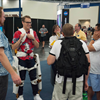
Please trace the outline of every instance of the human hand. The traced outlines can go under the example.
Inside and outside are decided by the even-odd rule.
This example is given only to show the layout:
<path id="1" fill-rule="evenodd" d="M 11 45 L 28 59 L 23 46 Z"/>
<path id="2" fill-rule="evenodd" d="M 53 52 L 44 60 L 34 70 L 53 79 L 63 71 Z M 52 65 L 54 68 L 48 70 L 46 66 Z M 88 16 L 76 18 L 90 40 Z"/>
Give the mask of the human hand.
<path id="1" fill-rule="evenodd" d="M 20 39 L 22 40 L 25 35 L 25 33 L 20 35 Z"/>
<path id="2" fill-rule="evenodd" d="M 35 39 L 34 38 L 31 34 L 27 34 L 27 38 L 31 39 Z"/>
<path id="3" fill-rule="evenodd" d="M 12 78 L 12 79 L 15 84 L 20 85 L 22 83 L 20 78 L 16 73 L 10 77 Z"/>
<path id="4" fill-rule="evenodd" d="M 44 32 L 41 32 L 42 35 Z"/>
<path id="5" fill-rule="evenodd" d="M 84 86 L 85 91 L 87 91 L 89 87 L 87 82 L 85 82 L 85 88 Z"/>
<path id="6" fill-rule="evenodd" d="M 46 32 L 43 33 L 46 34 Z"/>

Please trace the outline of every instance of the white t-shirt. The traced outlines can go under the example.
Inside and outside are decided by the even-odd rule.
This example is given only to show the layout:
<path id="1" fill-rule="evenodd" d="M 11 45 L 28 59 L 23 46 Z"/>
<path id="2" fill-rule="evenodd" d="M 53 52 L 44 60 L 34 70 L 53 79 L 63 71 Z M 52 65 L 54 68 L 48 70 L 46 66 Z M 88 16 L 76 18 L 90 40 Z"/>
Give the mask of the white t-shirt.
<path id="1" fill-rule="evenodd" d="M 51 46 L 51 43 L 54 41 L 58 40 L 58 36 L 56 35 L 54 35 L 50 37 L 49 40 L 49 46 Z M 64 38 L 65 37 L 61 34 L 60 33 L 60 38 Z"/>
<path id="2" fill-rule="evenodd" d="M 49 45 L 51 45 L 51 44 L 55 39 L 55 41 L 58 40 L 57 35 L 54 35 L 50 37 L 49 40 Z"/>
<path id="3" fill-rule="evenodd" d="M 96 74 L 100 74 L 100 39 L 99 39 L 95 41 L 93 45 L 93 47 L 94 47 L 96 51 L 93 51 L 89 53 L 90 55 L 90 60 L 91 64 L 90 73 Z"/>
<path id="4" fill-rule="evenodd" d="M 50 54 L 55 56 L 56 58 L 57 60 L 60 54 L 60 52 L 62 45 L 61 44 L 62 40 L 57 40 L 54 44 L 50 52 Z M 81 40 L 80 41 L 82 42 L 82 46 L 86 54 L 90 52 L 89 51 L 85 42 Z M 56 75 L 56 80 L 59 84 L 60 83 L 64 80 L 64 77 L 59 75 L 59 78 L 58 75 Z M 83 76 L 82 76 L 78 78 L 77 77 L 76 81 L 83 81 Z M 67 81 L 72 81 L 72 78 L 67 78 Z"/>

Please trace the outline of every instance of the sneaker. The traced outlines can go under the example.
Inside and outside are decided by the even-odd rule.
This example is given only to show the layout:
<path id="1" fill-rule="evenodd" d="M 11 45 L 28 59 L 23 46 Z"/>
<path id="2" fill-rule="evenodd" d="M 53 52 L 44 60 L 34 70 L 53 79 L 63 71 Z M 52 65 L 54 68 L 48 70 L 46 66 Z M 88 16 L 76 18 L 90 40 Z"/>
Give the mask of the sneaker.
<path id="1" fill-rule="evenodd" d="M 23 95 L 22 95 L 20 96 L 18 96 L 20 97 L 16 99 L 18 100 L 24 100 Z"/>
<path id="2" fill-rule="evenodd" d="M 34 100 L 42 100 L 39 95 L 40 94 L 36 94 L 34 97 Z"/>

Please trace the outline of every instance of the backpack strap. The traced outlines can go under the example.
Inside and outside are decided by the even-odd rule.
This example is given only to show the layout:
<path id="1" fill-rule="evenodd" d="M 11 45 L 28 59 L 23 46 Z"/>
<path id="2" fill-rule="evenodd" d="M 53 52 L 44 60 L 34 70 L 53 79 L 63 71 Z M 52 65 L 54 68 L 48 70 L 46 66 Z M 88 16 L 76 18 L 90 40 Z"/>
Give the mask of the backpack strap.
<path id="1" fill-rule="evenodd" d="M 84 86 L 85 88 L 85 73 L 83 76 L 83 93 L 85 93 Z"/>
<path id="2" fill-rule="evenodd" d="M 76 78 L 75 71 L 73 71 L 72 76 L 73 89 L 73 93 L 71 94 L 75 95 L 76 87 Z"/>
<path id="3" fill-rule="evenodd" d="M 71 56 L 72 58 L 71 58 L 71 64 L 73 67 L 72 67 L 73 72 L 72 72 L 73 93 L 72 94 L 75 95 L 75 91 L 76 91 L 76 73 L 75 73 L 75 69 L 74 68 L 77 67 L 75 66 L 75 57 L 73 56 L 73 57 Z M 63 83 L 63 94 L 65 94 L 65 90 L 66 90 L 66 82 L 67 82 L 67 76 L 66 75 L 64 76 L 64 83 Z M 74 47 L 75 44 L 74 43 L 73 39 L 75 38 L 73 37 L 73 39 L 68 38 L 69 39 L 69 45 L 70 45 L 70 47 Z M 63 44 L 66 49 L 69 52 L 70 51 L 69 48 L 66 47 L 65 44 Z M 66 38 L 65 38 L 66 39 Z M 73 49 L 73 48 L 72 48 Z M 75 66 L 75 67 L 74 66 Z"/>
<path id="4" fill-rule="evenodd" d="M 64 78 L 63 89 L 62 93 L 65 94 L 66 88 L 67 76 L 64 76 Z"/>
<path id="5" fill-rule="evenodd" d="M 75 57 L 74 56 L 70 56 L 73 58 L 71 58 L 71 62 L 73 67 L 72 68 L 73 72 L 72 73 L 72 77 L 73 89 L 73 93 L 71 94 L 75 95 L 76 87 L 76 75 L 74 67 L 75 68 L 76 67 L 75 62 Z M 74 45 L 75 45 L 73 40 L 71 38 L 70 40 L 69 44 L 70 42 L 70 47 L 74 47 Z"/>
<path id="6" fill-rule="evenodd" d="M 76 87 L 76 76 L 75 78 L 76 74 L 75 76 L 75 71 L 73 71 L 72 76 L 73 89 L 73 93 L 71 94 L 75 95 Z M 66 74 L 64 77 L 63 89 L 62 93 L 65 94 L 66 88 L 67 76 Z"/>

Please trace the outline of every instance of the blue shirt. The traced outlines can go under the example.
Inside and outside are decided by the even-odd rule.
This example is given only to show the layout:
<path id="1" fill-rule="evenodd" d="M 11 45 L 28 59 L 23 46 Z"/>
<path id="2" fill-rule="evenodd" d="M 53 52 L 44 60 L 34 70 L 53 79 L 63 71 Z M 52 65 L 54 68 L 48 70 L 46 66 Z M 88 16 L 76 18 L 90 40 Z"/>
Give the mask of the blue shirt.
<path id="1" fill-rule="evenodd" d="M 13 61 L 13 58 L 11 48 L 9 44 L 8 40 L 4 33 L 0 30 L 0 47 L 3 47 L 4 48 L 4 52 L 8 59 L 11 65 L 12 65 Z M 8 74 L 8 72 L 3 66 L 0 61 L 0 76 L 4 76 Z M 6 63 L 6 62 L 5 61 L 5 63 Z"/>

